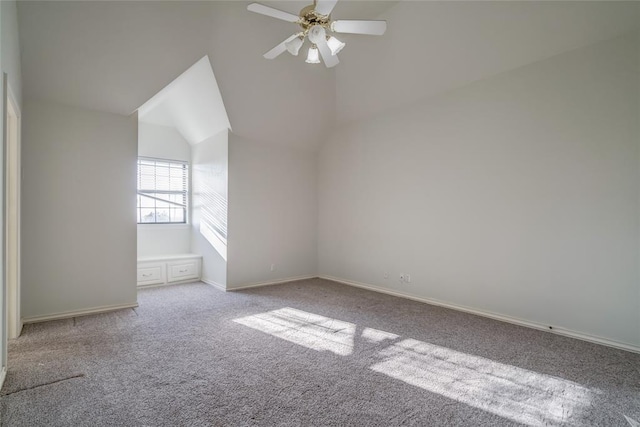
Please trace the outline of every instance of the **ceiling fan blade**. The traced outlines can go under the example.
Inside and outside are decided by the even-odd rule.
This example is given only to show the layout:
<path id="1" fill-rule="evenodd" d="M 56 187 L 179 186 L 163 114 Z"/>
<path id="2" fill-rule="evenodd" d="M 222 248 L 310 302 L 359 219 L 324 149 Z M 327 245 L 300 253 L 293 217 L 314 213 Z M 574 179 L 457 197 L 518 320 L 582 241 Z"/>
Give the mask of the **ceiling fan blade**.
<path id="1" fill-rule="evenodd" d="M 263 55 L 265 59 L 273 59 L 280 55 L 281 54 L 286 51 L 286 43 L 292 40 L 297 37 L 298 37 L 298 34 L 294 34 L 285 40 Z"/>
<path id="2" fill-rule="evenodd" d="M 338 0 L 317 0 L 315 7 L 315 11 L 319 14 L 321 15 L 328 16 L 332 11 L 336 4 Z"/>
<path id="3" fill-rule="evenodd" d="M 253 3 L 248 5 L 247 9 L 250 11 L 279 19 L 289 22 L 296 23 L 300 19 L 299 16 L 286 12 L 257 3 Z"/>
<path id="4" fill-rule="evenodd" d="M 327 40 L 322 40 L 316 45 L 325 64 L 327 68 L 331 68 L 339 64 L 339 60 L 337 55 L 332 55 L 331 51 L 326 41 Z"/>
<path id="5" fill-rule="evenodd" d="M 331 30 L 335 32 L 342 33 L 362 34 L 371 35 L 383 35 L 386 30 L 386 21 L 376 21 L 354 20 L 338 20 L 331 23 Z"/>

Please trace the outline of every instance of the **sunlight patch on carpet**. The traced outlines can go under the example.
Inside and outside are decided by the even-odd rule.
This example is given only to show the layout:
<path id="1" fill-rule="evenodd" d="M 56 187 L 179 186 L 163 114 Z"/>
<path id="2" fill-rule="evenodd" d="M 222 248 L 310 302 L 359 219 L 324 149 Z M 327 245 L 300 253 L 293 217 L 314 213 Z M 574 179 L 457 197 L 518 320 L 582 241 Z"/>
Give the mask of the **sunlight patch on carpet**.
<path id="1" fill-rule="evenodd" d="M 404 339 L 393 333 L 366 327 L 356 337 L 356 325 L 351 323 L 287 307 L 276 310 L 235 319 L 237 323 L 316 351 L 328 351 L 341 356 L 350 356 L 354 350 L 354 340 L 361 340 L 380 347 L 380 351 L 374 352 L 370 369 L 405 383 L 525 425 L 555 425 L 575 421 L 583 411 L 588 409 L 594 392 L 574 382 L 502 363 L 413 339 Z"/>
<path id="2" fill-rule="evenodd" d="M 405 339 L 383 350 L 379 354 L 384 360 L 371 366 L 372 370 L 402 381 L 406 383 L 514 421 L 528 425 L 554 425 L 567 422 L 589 407 L 592 391 L 574 382 L 531 371 L 412 339 Z"/>
<path id="3" fill-rule="evenodd" d="M 380 343 L 386 340 L 394 340 L 400 337 L 395 334 L 367 327 L 362 331 L 361 336 L 362 338 L 371 343 Z"/>
<path id="4" fill-rule="evenodd" d="M 287 307 L 280 309 L 232 320 L 235 322 L 302 346 L 319 351 L 329 351 L 344 356 L 352 354 L 353 350 L 353 343 L 356 325 L 346 322 Z"/>
<path id="5" fill-rule="evenodd" d="M 639 423 L 633 419 L 625 415 L 624 416 L 624 417 L 631 427 L 640 427 L 640 423 Z"/>

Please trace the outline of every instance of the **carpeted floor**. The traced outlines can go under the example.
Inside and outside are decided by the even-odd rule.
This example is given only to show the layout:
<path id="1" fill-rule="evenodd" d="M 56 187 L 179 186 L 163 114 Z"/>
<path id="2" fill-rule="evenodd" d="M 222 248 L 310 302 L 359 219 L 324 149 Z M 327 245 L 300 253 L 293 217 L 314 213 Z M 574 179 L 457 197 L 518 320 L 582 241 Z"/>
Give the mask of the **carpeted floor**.
<path id="1" fill-rule="evenodd" d="M 9 371 L 0 399 L 2 426 L 243 426 L 248 425 L 319 426 L 466 425 L 470 426 L 545 425 L 635 426 L 640 417 L 640 355 L 634 354 L 441 308 L 316 279 L 225 294 L 201 282 L 139 291 L 139 309 L 24 326 L 23 336 L 9 344 Z"/>

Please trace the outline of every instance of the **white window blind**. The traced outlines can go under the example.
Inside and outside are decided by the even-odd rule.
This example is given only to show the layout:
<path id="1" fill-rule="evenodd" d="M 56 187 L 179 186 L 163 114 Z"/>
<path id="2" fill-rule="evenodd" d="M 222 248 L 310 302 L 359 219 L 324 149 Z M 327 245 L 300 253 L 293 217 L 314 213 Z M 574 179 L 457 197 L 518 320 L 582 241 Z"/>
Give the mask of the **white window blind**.
<path id="1" fill-rule="evenodd" d="M 189 172 L 187 162 L 154 159 L 138 157 L 137 170 L 137 222 L 158 224 L 169 223 L 186 223 L 187 215 L 188 187 L 188 176 Z"/>

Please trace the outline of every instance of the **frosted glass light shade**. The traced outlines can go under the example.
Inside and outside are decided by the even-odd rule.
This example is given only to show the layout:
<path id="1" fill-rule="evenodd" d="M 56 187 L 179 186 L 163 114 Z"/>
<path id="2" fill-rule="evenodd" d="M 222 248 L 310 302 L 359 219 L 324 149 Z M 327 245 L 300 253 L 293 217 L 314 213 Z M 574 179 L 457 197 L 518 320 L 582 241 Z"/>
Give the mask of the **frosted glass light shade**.
<path id="1" fill-rule="evenodd" d="M 326 32 L 324 28 L 320 25 L 313 25 L 308 32 L 308 37 L 312 44 L 318 44 L 322 42 L 322 41 L 326 39 Z"/>
<path id="2" fill-rule="evenodd" d="M 293 56 L 297 56 L 301 47 L 303 43 L 303 39 L 299 38 L 301 37 L 297 37 L 284 44 L 288 52 L 292 54 Z"/>
<path id="3" fill-rule="evenodd" d="M 331 51 L 331 54 L 335 56 L 338 53 L 347 45 L 345 43 L 340 41 L 336 38 L 334 36 L 330 36 L 327 41 L 327 44 Z"/>
<path id="4" fill-rule="evenodd" d="M 305 60 L 306 63 L 315 64 L 320 63 L 318 50 L 314 44 L 308 51 L 308 55 L 306 61 Z"/>

